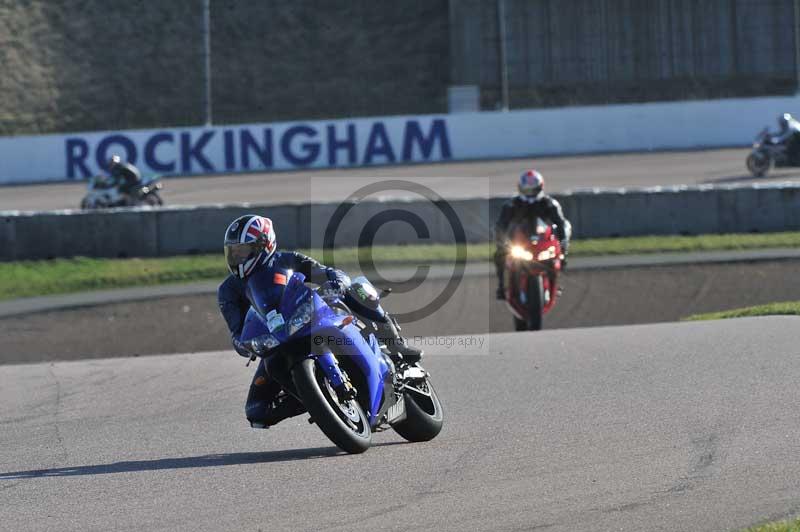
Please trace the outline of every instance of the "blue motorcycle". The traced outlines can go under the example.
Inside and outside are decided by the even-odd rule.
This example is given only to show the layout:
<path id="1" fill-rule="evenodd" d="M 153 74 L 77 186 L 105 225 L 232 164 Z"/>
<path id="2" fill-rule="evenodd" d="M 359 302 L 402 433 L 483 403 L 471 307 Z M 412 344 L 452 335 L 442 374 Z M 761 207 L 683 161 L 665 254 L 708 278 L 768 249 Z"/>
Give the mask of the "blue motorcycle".
<path id="1" fill-rule="evenodd" d="M 376 338 L 377 329 L 371 319 L 383 313 L 378 292 L 364 276 L 353 279 L 342 293 L 333 291 L 329 284 L 313 290 L 304 284 L 305 276 L 290 270 L 265 268 L 248 277 L 247 293 L 251 306 L 246 318 L 241 338 L 261 360 L 269 376 L 277 381 L 286 393 L 298 399 L 310 415 L 309 422 L 315 423 L 332 442 L 347 453 L 362 453 L 370 447 L 372 433 L 392 428 L 409 442 L 429 441 L 440 433 L 443 424 L 442 406 L 430 380 L 429 373 L 417 364 L 395 363 Z"/>

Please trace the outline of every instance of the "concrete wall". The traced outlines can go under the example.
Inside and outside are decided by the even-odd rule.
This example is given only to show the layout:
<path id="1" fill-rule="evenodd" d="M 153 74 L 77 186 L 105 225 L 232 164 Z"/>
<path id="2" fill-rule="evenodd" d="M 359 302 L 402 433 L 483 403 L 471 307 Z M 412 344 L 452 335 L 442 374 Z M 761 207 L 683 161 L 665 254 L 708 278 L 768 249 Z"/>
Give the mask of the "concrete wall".
<path id="1" fill-rule="evenodd" d="M 214 123 L 234 124 L 245 122 L 431 113 L 445 112 L 449 67 L 448 0 L 404 0 L 400 2 L 381 2 L 342 0 L 243 2 L 239 0 L 215 0 L 211 2 L 213 95 Z"/>
<path id="2" fill-rule="evenodd" d="M 497 0 L 405 0 L 401 2 L 326 0 L 245 2 L 234 0 L 213 0 L 210 5 L 213 123 L 230 123 L 445 112 L 447 85 L 480 85 L 484 109 L 495 109 L 499 99 L 500 62 Z M 512 107 L 577 105 L 627 101 L 649 101 L 791 93 L 795 88 L 794 28 L 796 24 L 793 0 L 514 0 L 505 0 L 506 44 Z M 55 132 L 190 126 L 204 123 L 203 0 L 138 1 L 122 0 L 0 0 L 0 135 L 42 134 Z"/>
<path id="3" fill-rule="evenodd" d="M 451 76 L 452 84 L 480 86 L 482 109 L 498 109 L 501 98 L 501 41 L 505 44 L 510 106 L 516 108 L 714 98 L 793 93 L 797 86 L 793 45 L 796 22 L 793 0 L 568 0 L 504 0 L 502 13 L 498 11 L 499 0 L 454 0 L 450 2 Z M 497 29 L 503 19 L 504 31 Z"/>
<path id="4" fill-rule="evenodd" d="M 0 261 L 77 256 L 109 257 L 163 256 L 220 251 L 225 226 L 235 217 L 250 212 L 271 216 L 276 227 L 280 246 L 286 248 L 321 248 L 340 204 L 259 205 L 223 205 L 191 207 L 124 209 L 102 212 L 65 211 L 42 213 L 2 212 L 0 219 Z M 761 232 L 800 230 L 800 186 L 787 184 L 743 187 L 681 187 L 631 190 L 605 190 L 578 192 L 559 196 L 566 214 L 574 222 L 576 238 L 644 235 Z M 489 241 L 492 237 L 492 226 L 504 198 L 480 198 L 438 203 L 419 201 L 366 201 L 356 204 L 343 216 L 331 242 L 337 247 L 349 247 L 370 242 L 384 245 L 426 243 L 453 243 L 461 227 L 468 242 Z M 420 220 L 423 226 L 419 234 L 409 223 Z M 374 239 L 363 239 L 374 232 Z"/>
<path id="5" fill-rule="evenodd" d="M 0 135 L 40 134 L 53 132 L 99 130 L 109 127 L 134 128 L 199 124 L 203 122 L 204 85 L 203 81 L 202 0 L 174 0 L 159 2 L 119 0 L 0 0 Z"/>
<path id="6" fill-rule="evenodd" d="M 324 118 L 445 112 L 449 69 L 448 0 L 407 0 L 396 2 L 329 0 L 244 2 L 235 0 L 212 0 L 210 6 L 213 119 L 214 124 Z M 175 127 L 205 123 L 203 0 L 135 1 L 123 0 L 0 0 L 0 135 L 47 134 L 52 132 Z"/>

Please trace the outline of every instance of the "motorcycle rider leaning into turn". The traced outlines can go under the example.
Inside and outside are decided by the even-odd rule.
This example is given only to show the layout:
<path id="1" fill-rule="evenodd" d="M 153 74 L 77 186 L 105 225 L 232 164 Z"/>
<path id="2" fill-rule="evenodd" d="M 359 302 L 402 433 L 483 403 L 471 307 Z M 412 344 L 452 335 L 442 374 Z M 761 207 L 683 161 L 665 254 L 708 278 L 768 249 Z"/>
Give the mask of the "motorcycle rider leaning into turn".
<path id="1" fill-rule="evenodd" d="M 558 201 L 544 193 L 544 180 L 541 174 L 531 168 L 521 174 L 518 184 L 518 195 L 507 201 L 503 206 L 495 226 L 495 238 L 496 248 L 494 259 L 498 280 L 498 286 L 496 294 L 497 299 L 505 299 L 504 272 L 508 240 L 508 230 L 510 226 L 523 223 L 532 225 L 538 217 L 549 224 L 556 224 L 555 233 L 561 244 L 562 251 L 566 257 L 572 231 L 571 223 L 564 217 L 562 208 Z M 562 262 L 562 270 L 566 268 L 566 258 Z"/>
<path id="2" fill-rule="evenodd" d="M 134 188 L 141 182 L 141 175 L 139 170 L 132 164 L 128 162 L 122 162 L 120 155 L 112 155 L 108 163 L 111 183 L 118 187 L 121 193 L 129 195 Z"/>
<path id="3" fill-rule="evenodd" d="M 105 190 L 114 189 L 119 196 L 111 200 L 115 203 L 124 199 L 124 204 L 131 205 L 135 204 L 132 194 L 135 188 L 141 184 L 141 176 L 140 172 L 133 164 L 122 161 L 120 156 L 115 154 L 111 156 L 107 164 L 109 175 L 103 179 L 102 176 L 98 182 L 98 186 Z"/>
<path id="4" fill-rule="evenodd" d="M 247 313 L 251 305 L 246 294 L 247 278 L 261 268 L 276 268 L 292 270 L 303 274 L 308 282 L 326 287 L 339 295 L 343 294 L 349 282 L 348 277 L 341 271 L 328 267 L 305 255 L 292 251 L 277 251 L 275 232 L 270 219 L 256 215 L 245 215 L 234 220 L 227 228 L 224 241 L 225 256 L 230 275 L 223 281 L 218 290 L 218 302 L 220 310 L 229 328 L 234 349 L 243 357 L 250 358 L 253 354 L 240 338 Z M 260 361 L 252 381 L 245 406 L 246 416 L 253 428 L 267 428 L 286 418 L 302 413 L 304 409 L 297 399 L 282 392 L 281 386 L 267 374 L 264 362 Z M 414 364 L 422 358 L 422 351 L 406 344 L 392 318 L 381 311 L 381 315 L 369 316 L 378 329 L 378 340 L 386 345 L 391 357 L 396 361 L 402 360 Z"/>

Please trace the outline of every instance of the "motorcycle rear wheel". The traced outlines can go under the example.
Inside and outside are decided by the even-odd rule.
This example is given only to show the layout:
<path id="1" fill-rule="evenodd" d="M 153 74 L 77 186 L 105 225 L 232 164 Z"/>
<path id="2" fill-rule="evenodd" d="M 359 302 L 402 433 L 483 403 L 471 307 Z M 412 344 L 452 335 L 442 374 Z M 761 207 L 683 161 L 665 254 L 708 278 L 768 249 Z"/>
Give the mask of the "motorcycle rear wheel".
<path id="1" fill-rule="evenodd" d="M 429 379 L 420 382 L 420 389 L 428 394 L 409 389 L 404 392 L 405 410 L 405 420 L 392 424 L 392 428 L 401 436 L 408 441 L 413 442 L 429 441 L 438 435 L 443 425 L 443 410 L 438 397 Z"/>
<path id="2" fill-rule="evenodd" d="M 314 359 L 309 358 L 302 361 L 291 370 L 292 377 L 300 397 L 312 419 L 329 439 L 341 449 L 350 454 L 357 454 L 365 452 L 371 446 L 371 428 L 367 417 L 359 403 L 354 399 L 341 403 L 328 382 L 324 374 L 318 367 Z"/>

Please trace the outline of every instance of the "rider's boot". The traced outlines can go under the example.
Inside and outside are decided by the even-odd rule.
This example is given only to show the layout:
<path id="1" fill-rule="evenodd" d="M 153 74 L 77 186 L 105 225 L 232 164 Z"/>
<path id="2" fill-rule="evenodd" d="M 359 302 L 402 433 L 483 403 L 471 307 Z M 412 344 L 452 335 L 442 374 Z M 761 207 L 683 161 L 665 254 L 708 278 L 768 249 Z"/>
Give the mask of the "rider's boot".
<path id="1" fill-rule="evenodd" d="M 302 403 L 292 396 L 283 392 L 270 403 L 264 402 L 260 402 L 247 409 L 247 416 L 252 428 L 268 428 L 275 425 L 285 419 L 299 415 L 306 411 Z"/>
<path id="2" fill-rule="evenodd" d="M 499 300 L 504 300 L 505 298 L 505 289 L 504 284 L 500 281 L 496 290 L 496 299 Z"/>
<path id="3" fill-rule="evenodd" d="M 413 364 L 421 360 L 423 353 L 421 349 L 408 345 L 405 339 L 400 335 L 399 331 L 391 317 L 387 315 L 385 322 L 376 322 L 378 340 L 385 344 L 394 362 L 404 361 L 410 364 Z"/>
<path id="4" fill-rule="evenodd" d="M 505 250 L 499 246 L 498 247 L 495 253 L 494 260 L 498 282 L 498 286 L 496 292 L 496 299 L 501 300 L 505 300 L 504 272 Z"/>
<path id="5" fill-rule="evenodd" d="M 301 414 L 305 411 L 304 407 L 297 399 L 283 392 L 279 383 L 268 377 L 261 362 L 252 380 L 245 407 L 246 417 L 253 428 L 267 428 L 289 417 Z"/>
<path id="6" fill-rule="evenodd" d="M 502 271 L 500 271 L 497 276 L 498 282 L 496 293 L 496 299 L 501 300 L 505 300 L 505 292 L 504 275 Z"/>

